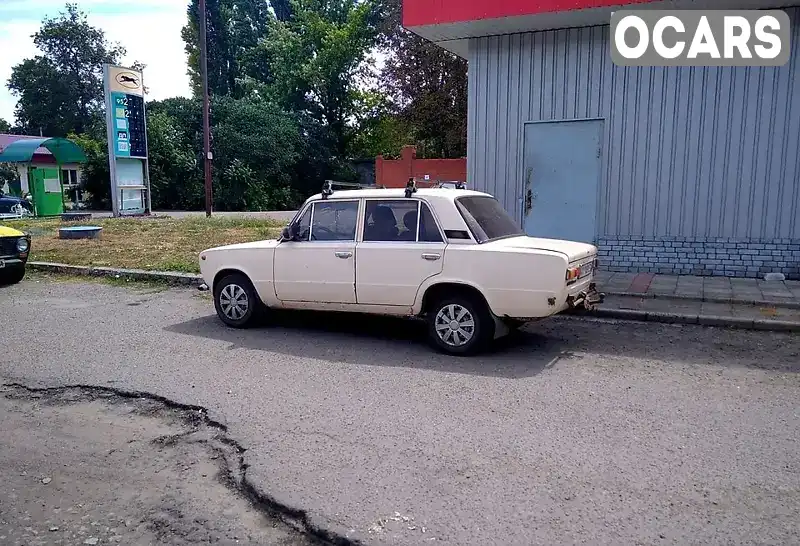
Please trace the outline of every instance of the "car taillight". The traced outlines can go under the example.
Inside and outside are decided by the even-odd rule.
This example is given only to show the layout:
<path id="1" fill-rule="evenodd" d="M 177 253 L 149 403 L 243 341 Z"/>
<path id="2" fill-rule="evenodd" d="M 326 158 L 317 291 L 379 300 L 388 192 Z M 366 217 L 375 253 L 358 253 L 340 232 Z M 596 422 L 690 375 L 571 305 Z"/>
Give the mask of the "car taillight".
<path id="1" fill-rule="evenodd" d="M 579 278 L 581 270 L 580 267 L 573 267 L 568 269 L 567 268 L 566 276 L 566 280 L 568 283 L 576 280 Z"/>

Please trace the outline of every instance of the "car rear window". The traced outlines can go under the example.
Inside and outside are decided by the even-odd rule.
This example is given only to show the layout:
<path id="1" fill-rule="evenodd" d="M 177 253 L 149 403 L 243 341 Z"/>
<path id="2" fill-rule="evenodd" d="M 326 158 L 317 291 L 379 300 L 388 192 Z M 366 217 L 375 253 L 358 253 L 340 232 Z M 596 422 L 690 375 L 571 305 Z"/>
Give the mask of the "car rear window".
<path id="1" fill-rule="evenodd" d="M 477 243 L 483 243 L 507 237 L 525 235 L 524 232 L 496 199 L 488 196 L 469 196 L 456 199 L 456 205 Z"/>

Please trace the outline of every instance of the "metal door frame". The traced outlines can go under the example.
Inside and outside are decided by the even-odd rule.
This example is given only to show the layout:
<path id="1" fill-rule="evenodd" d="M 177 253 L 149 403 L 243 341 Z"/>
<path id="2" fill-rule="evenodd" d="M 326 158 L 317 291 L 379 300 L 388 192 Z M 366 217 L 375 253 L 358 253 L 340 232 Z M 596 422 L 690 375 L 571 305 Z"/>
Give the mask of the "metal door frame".
<path id="1" fill-rule="evenodd" d="M 524 207 L 526 188 L 525 187 L 525 157 L 527 148 L 526 145 L 526 129 L 528 125 L 576 122 L 597 121 L 601 122 L 601 127 L 599 144 L 601 157 L 598 172 L 598 178 L 596 188 L 596 217 L 602 221 L 601 214 L 601 202 L 603 177 L 606 166 L 605 131 L 606 127 L 606 117 L 588 117 L 585 118 L 551 119 L 547 120 L 534 120 L 524 121 L 521 125 L 521 132 L 522 152 L 519 160 L 521 163 L 519 168 L 521 195 L 517 198 L 520 205 L 520 226 L 524 231 L 525 227 L 525 207 Z M 595 242 L 600 235 L 601 228 L 598 224 Z"/>

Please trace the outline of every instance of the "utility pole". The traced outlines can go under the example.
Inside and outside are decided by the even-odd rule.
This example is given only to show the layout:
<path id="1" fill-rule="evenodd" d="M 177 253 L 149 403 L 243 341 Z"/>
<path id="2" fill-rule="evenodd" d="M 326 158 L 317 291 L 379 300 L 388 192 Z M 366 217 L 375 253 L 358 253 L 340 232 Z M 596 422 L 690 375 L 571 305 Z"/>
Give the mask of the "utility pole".
<path id="1" fill-rule="evenodd" d="M 210 147 L 210 105 L 208 89 L 207 56 L 207 45 L 206 0 L 199 0 L 200 34 L 200 59 L 202 79 L 203 97 L 203 121 L 204 143 L 204 167 L 206 216 L 210 218 L 212 210 L 212 188 L 211 165 L 212 157 Z"/>

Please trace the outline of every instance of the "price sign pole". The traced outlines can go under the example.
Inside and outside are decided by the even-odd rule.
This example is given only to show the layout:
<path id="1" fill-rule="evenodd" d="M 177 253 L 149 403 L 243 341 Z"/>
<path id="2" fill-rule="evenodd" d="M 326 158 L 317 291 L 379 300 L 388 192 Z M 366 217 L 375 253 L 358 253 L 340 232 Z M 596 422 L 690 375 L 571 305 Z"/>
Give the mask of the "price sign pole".
<path id="1" fill-rule="evenodd" d="M 151 210 L 151 204 L 143 78 L 141 71 L 113 65 L 104 65 L 104 82 L 112 207 L 114 216 L 148 214 Z"/>

